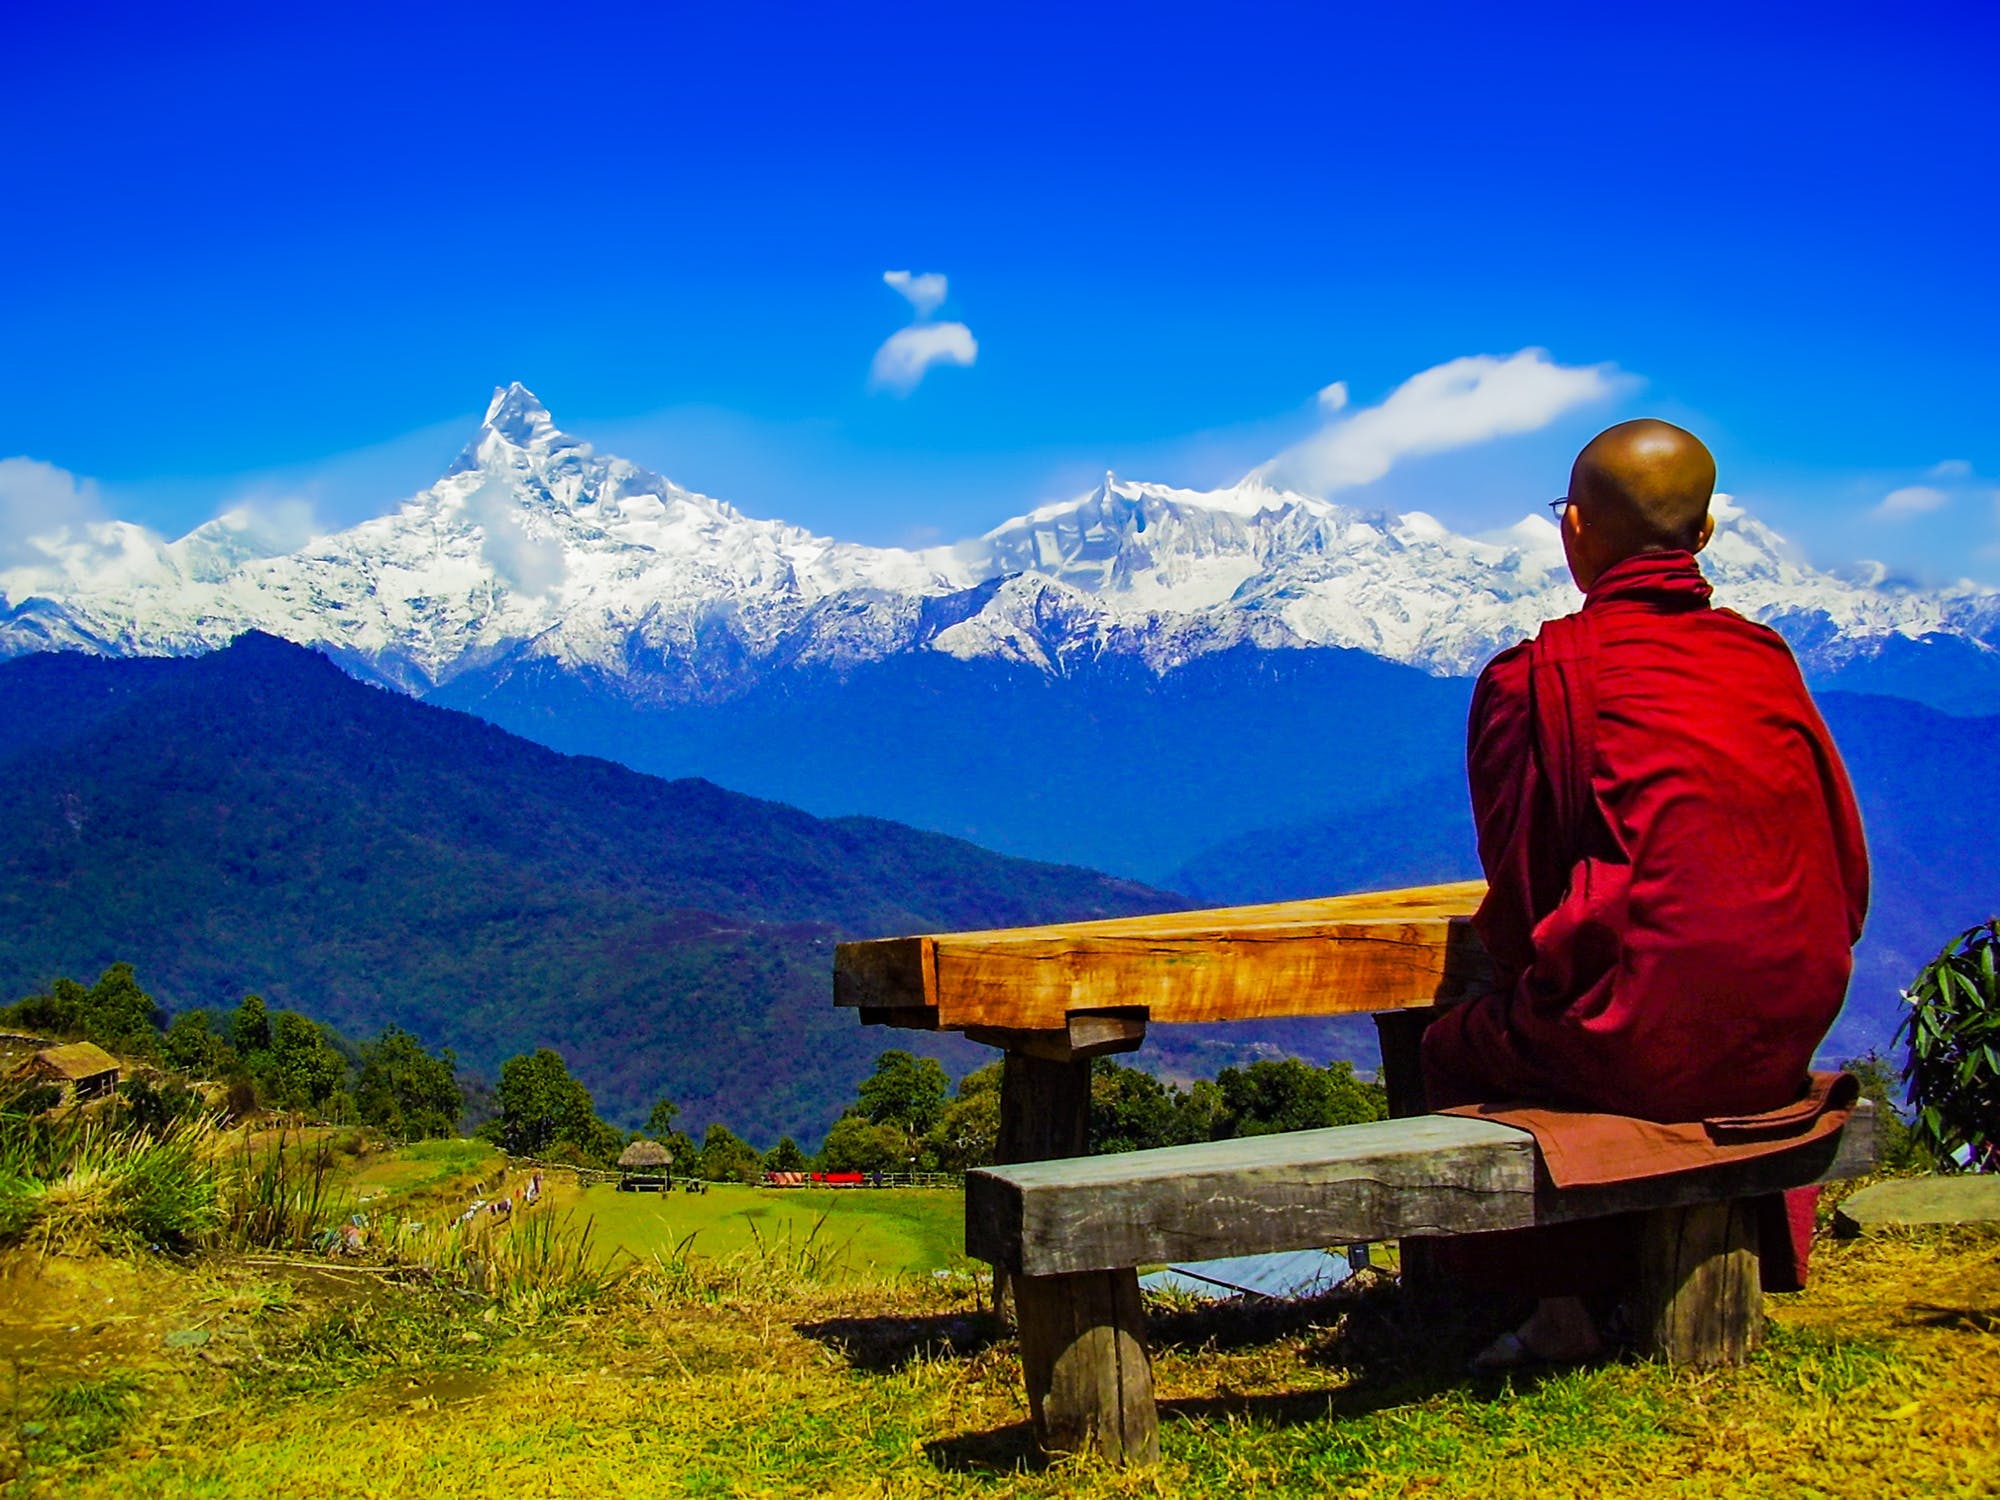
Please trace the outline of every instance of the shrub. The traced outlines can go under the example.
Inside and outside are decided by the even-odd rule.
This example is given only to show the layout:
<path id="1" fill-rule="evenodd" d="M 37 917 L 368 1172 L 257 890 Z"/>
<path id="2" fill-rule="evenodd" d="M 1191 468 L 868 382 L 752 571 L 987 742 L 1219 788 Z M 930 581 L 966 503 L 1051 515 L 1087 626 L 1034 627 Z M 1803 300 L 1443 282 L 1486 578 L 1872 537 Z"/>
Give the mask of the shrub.
<path id="1" fill-rule="evenodd" d="M 1996 976 L 1996 950 L 2000 950 L 2000 918 L 1961 933 L 1918 975 L 1904 995 L 1910 1008 L 1895 1036 L 1909 1038 L 1909 1060 L 1904 1073 L 1914 1114 L 1911 1130 L 1916 1143 L 1943 1171 L 1966 1165 L 1974 1170 L 2000 1170 L 2000 976 Z"/>
<path id="2" fill-rule="evenodd" d="M 213 1124 L 205 1120 L 173 1120 L 156 1130 L 93 1115 L 29 1116 L 17 1111 L 12 1100 L 0 1101 L 0 1240 L 32 1236 L 47 1250 L 159 1248 L 174 1251 L 190 1250 L 213 1235 L 221 1223 L 217 1172 L 212 1153 Z"/>

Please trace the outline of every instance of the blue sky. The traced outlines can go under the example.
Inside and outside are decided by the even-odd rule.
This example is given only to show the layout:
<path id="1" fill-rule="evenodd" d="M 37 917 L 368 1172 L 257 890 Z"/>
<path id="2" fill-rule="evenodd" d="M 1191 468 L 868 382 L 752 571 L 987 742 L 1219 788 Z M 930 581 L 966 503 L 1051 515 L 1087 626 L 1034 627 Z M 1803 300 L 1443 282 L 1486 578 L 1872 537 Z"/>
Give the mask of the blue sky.
<path id="1" fill-rule="evenodd" d="M 324 525 L 372 515 L 437 475 L 500 382 L 526 381 L 568 428 L 746 508 L 870 542 L 961 536 L 1087 484 L 1102 468 L 1178 483 L 1217 483 L 1368 414 L 1414 375 L 1463 358 L 1549 351 L 1506 369 L 1596 372 L 1441 451 L 1419 431 L 1341 499 L 1430 510 L 1465 530 L 1505 523 L 1561 490 L 1574 448 L 1605 422 L 1647 411 L 1683 420 L 1712 441 L 1729 488 L 1823 563 L 1877 556 L 1920 575 L 2000 581 L 2000 300 L 1994 296 L 2000 22 L 1992 5 L 1350 8 L 485 6 L 284 14 L 45 6 L 11 19 L 0 75 L 0 545 L 69 507 L 180 532 L 242 498 L 306 500 Z M 953 357 L 904 382 L 870 377 L 883 343 L 909 327 Z M 883 284 L 895 269 L 947 276 L 942 302 Z"/>

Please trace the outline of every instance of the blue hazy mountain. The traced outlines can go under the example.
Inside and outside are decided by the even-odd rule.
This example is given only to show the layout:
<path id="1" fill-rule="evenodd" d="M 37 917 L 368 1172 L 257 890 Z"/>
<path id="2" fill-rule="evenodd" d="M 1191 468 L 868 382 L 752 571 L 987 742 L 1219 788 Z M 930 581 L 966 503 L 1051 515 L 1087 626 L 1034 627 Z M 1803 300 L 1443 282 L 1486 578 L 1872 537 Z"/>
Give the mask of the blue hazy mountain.
<path id="1" fill-rule="evenodd" d="M 1181 904 L 1162 892 L 1083 870 L 1004 857 L 951 838 L 868 817 L 826 821 L 699 780 L 663 781 L 602 760 L 564 756 L 475 719 L 353 681 L 318 654 L 259 635 L 201 659 L 120 661 L 51 653 L 0 665 L 0 987 L 12 996 L 125 959 L 170 1007 L 231 1005 L 248 991 L 363 1035 L 394 1022 L 482 1070 L 542 1043 L 559 1047 L 613 1117 L 635 1123 L 662 1094 L 681 1100 L 695 1128 L 716 1117 L 766 1142 L 782 1131 L 815 1140 L 882 1048 L 926 1039 L 862 1026 L 829 1003 L 833 943 L 847 937 L 1134 914 Z M 984 1049 L 929 1039 L 963 1065 Z"/>

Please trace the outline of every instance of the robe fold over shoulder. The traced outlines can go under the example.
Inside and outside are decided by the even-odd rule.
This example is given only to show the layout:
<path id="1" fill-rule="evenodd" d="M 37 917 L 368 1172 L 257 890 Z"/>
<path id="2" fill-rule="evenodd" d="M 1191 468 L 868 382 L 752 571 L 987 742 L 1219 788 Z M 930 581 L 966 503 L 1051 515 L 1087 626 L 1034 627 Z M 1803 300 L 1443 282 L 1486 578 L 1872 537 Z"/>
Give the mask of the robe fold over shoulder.
<path id="1" fill-rule="evenodd" d="M 1787 646 L 1775 632 L 1709 604 L 1709 587 L 1688 552 L 1642 554 L 1606 571 L 1578 611 L 1493 660 L 1476 687 L 1468 731 L 1468 774 L 1488 895 L 1473 921 L 1497 963 L 1500 991 L 1448 1011 L 1425 1033 L 1424 1064 L 1433 1107 L 1507 1098 L 1677 1122 L 1774 1110 L 1800 1095 L 1811 1059 L 1842 1004 L 1868 898 L 1868 867 L 1860 820 L 1846 772 Z"/>

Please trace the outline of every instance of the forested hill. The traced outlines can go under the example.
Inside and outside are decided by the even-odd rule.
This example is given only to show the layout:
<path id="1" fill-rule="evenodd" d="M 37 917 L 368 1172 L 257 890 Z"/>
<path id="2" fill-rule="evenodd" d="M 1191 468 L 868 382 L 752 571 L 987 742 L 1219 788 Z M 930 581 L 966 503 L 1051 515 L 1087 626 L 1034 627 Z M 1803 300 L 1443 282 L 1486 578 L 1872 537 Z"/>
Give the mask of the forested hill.
<path id="1" fill-rule="evenodd" d="M 663 1093 L 682 1101 L 691 1125 L 716 1117 L 749 1134 L 817 1139 L 878 1050 L 908 1035 L 863 1028 L 829 1005 L 832 944 L 846 936 L 1068 920 L 1170 909 L 1176 897 L 1084 870 L 1007 858 L 954 839 L 871 818 L 822 819 L 696 780 L 664 782 L 600 760 L 559 755 L 470 717 L 356 683 L 318 654 L 254 633 L 207 657 L 170 661 L 39 655 L 0 664 L 0 983 L 7 998 L 124 958 L 169 1006 L 228 1005 L 252 991 L 361 1035 L 395 1022 L 482 1070 L 539 1043 L 559 1047 L 611 1117 L 633 1122 Z"/>

